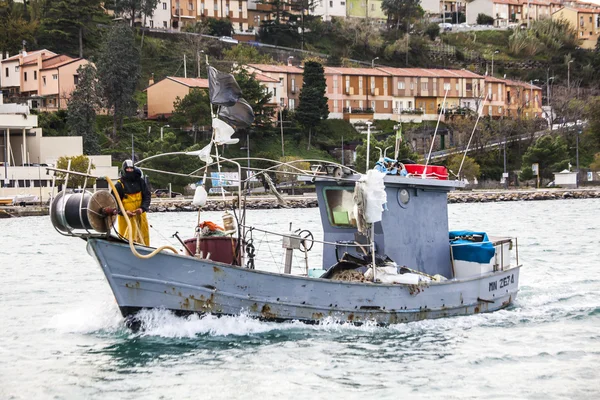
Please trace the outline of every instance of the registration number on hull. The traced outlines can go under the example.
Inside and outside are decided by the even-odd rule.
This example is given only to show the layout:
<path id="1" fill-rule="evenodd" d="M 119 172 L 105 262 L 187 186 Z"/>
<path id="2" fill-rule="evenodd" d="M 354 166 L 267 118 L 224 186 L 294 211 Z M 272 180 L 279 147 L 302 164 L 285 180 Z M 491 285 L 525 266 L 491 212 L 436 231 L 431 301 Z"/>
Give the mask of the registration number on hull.
<path id="1" fill-rule="evenodd" d="M 489 282 L 488 291 L 488 292 L 492 292 L 506 287 L 515 282 L 514 274 L 511 274 L 511 275 L 504 277 L 494 281 Z"/>

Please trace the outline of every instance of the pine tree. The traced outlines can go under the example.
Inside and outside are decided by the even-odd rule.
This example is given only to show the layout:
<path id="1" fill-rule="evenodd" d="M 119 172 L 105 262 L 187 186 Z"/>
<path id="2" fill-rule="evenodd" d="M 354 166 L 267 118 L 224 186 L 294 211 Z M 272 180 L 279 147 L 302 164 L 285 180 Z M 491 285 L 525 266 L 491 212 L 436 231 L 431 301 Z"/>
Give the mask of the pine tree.
<path id="1" fill-rule="evenodd" d="M 98 140 L 98 136 L 95 130 L 96 111 L 100 104 L 100 100 L 97 89 L 97 72 L 95 67 L 91 63 L 78 68 L 78 84 L 76 88 L 72 93 L 68 104 L 67 119 L 70 130 L 70 136 L 83 136 L 83 148 L 84 154 L 98 154 L 100 150 Z"/>
<path id="2" fill-rule="evenodd" d="M 156 8 L 160 0 L 114 0 L 114 3 L 111 8 L 113 8 L 116 14 L 121 14 L 131 19 L 130 20 L 131 27 L 134 27 L 136 18 L 143 18 L 143 27 L 146 27 L 146 19 L 152 17 Z M 142 48 L 144 41 L 145 31 L 143 29 L 140 48 Z"/>
<path id="3" fill-rule="evenodd" d="M 319 124 L 322 119 L 326 119 L 329 114 L 326 95 L 326 83 L 323 66 L 319 63 L 314 61 L 307 61 L 304 66 L 303 79 L 303 85 L 299 97 L 299 105 L 295 113 L 295 119 L 306 129 L 308 129 L 308 144 L 307 148 L 310 149 L 311 145 L 312 131 Z"/>
<path id="4" fill-rule="evenodd" d="M 97 29 L 93 19 L 102 15 L 102 10 L 100 6 L 101 0 L 53 0 L 47 2 L 45 11 L 42 16 L 39 36 L 40 40 L 40 45 L 50 47 L 54 50 L 71 54 L 78 54 L 80 58 L 83 58 L 84 52 L 84 43 L 89 46 L 94 44 L 97 33 Z"/>
<path id="5" fill-rule="evenodd" d="M 37 29 L 37 21 L 26 20 L 23 10 L 22 4 L 17 4 L 12 0 L 0 0 L 0 54 L 5 53 L 12 55 L 19 51 L 22 47 L 24 41 L 29 42 L 33 42 L 36 29 Z"/>
<path id="6" fill-rule="evenodd" d="M 99 81 L 103 98 L 107 107 L 113 111 L 113 128 L 112 137 L 116 139 L 117 128 L 122 125 L 123 118 L 127 115 L 133 114 L 137 106 L 133 96 L 140 74 L 140 55 L 139 50 L 135 45 L 134 32 L 125 24 L 117 24 L 107 34 L 100 57 L 97 64 Z"/>

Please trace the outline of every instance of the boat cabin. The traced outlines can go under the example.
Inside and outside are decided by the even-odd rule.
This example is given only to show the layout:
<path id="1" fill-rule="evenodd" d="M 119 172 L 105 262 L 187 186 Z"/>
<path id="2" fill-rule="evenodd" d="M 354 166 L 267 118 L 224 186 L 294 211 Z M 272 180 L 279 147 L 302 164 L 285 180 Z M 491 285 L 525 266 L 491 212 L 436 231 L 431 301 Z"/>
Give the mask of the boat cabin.
<path id="1" fill-rule="evenodd" d="M 449 239 L 447 193 L 457 187 L 463 187 L 463 182 L 392 175 L 387 175 L 384 179 L 387 202 L 380 222 L 375 223 L 375 246 L 377 256 L 387 256 L 400 265 L 432 275 L 439 274 L 446 277 L 453 277 Z M 361 257 L 369 252 L 369 246 L 365 236 L 359 233 L 357 228 L 353 196 L 355 182 L 360 176 L 352 175 L 351 180 L 335 181 L 322 178 L 315 181 L 325 241 L 338 243 L 335 250 L 331 247 L 325 247 L 323 257 L 323 269 L 329 269 L 345 252 Z M 357 248 L 356 244 L 365 244 Z"/>

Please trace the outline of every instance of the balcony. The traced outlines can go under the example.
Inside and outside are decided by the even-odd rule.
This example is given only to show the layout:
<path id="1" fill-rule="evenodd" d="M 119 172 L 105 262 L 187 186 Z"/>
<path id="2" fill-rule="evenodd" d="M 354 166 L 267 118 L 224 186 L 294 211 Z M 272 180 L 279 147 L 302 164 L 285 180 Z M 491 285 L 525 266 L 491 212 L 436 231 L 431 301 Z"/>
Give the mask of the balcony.
<path id="1" fill-rule="evenodd" d="M 424 110 L 421 108 L 414 109 L 412 108 L 394 108 L 393 111 L 394 114 L 416 115 L 420 115 L 424 114 Z"/>
<path id="2" fill-rule="evenodd" d="M 357 107 L 355 108 L 349 107 L 351 108 L 343 108 L 343 113 L 354 114 L 373 114 L 374 112 L 375 111 L 371 108 L 361 108 Z"/>

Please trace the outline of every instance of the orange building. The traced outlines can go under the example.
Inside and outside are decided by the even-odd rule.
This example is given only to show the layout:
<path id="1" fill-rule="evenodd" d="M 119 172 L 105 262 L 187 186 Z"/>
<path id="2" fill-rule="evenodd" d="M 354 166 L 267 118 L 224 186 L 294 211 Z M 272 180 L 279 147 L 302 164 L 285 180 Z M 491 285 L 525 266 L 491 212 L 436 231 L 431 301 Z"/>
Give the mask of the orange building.
<path id="1" fill-rule="evenodd" d="M 60 55 L 44 49 L 31 52 L 23 51 L 17 55 L 0 61 L 0 68 L 3 72 L 1 87 L 16 101 L 28 101 L 32 108 L 42 111 L 53 111 L 66 108 L 71 94 L 78 83 L 78 68 L 90 62 L 82 58 L 73 58 L 64 54 Z"/>
<path id="2" fill-rule="evenodd" d="M 155 83 L 151 81 L 150 86 L 144 90 L 147 92 L 148 119 L 155 119 L 161 117 L 168 117 L 173 113 L 174 107 L 174 103 L 178 98 L 182 99 L 189 94 L 192 89 L 208 89 L 208 80 L 199 78 L 166 77 L 165 79 Z"/>

